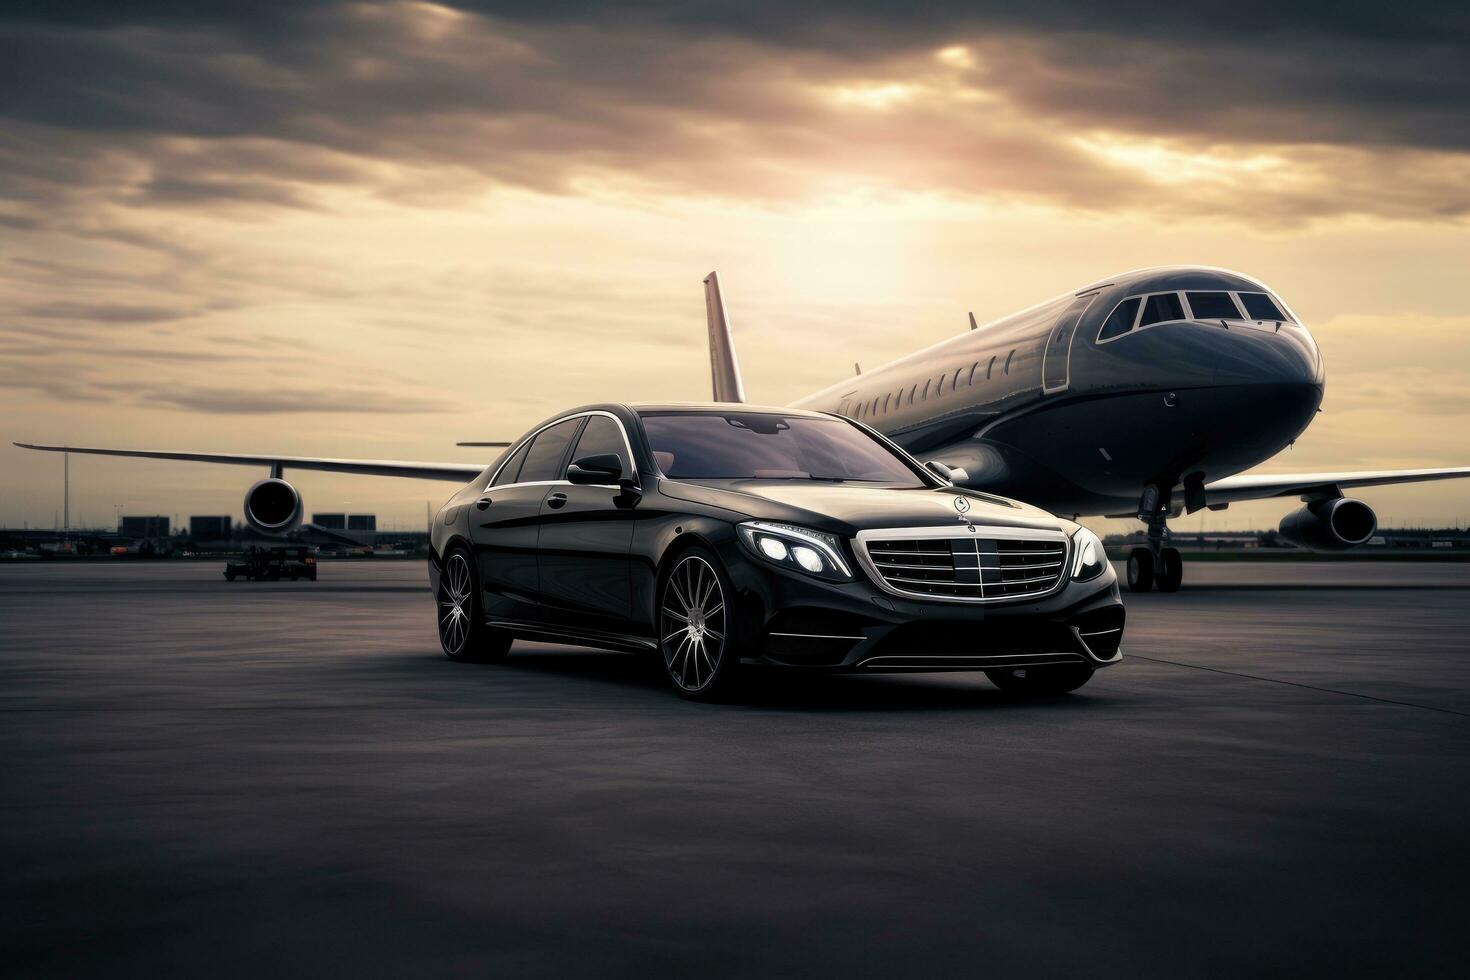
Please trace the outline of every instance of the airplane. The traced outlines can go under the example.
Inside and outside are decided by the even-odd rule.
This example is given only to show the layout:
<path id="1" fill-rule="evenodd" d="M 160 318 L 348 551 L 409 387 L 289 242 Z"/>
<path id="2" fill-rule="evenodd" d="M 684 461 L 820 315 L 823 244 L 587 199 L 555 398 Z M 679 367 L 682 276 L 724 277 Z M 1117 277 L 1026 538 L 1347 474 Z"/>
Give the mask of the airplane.
<path id="1" fill-rule="evenodd" d="M 1168 521 L 1180 515 L 1254 499 L 1299 497 L 1303 505 L 1281 520 L 1280 534 L 1309 550 L 1336 551 L 1367 543 L 1378 527 L 1374 510 L 1343 490 L 1470 476 L 1470 467 L 1279 474 L 1246 473 L 1294 443 L 1320 410 L 1326 378 L 1321 352 L 1307 327 L 1273 289 L 1243 274 L 1210 267 L 1180 266 L 1134 270 L 1093 283 L 982 326 L 970 315 L 967 331 L 868 372 L 859 373 L 793 403 L 797 407 L 847 416 L 877 430 L 919 458 L 936 463 L 956 485 L 1026 501 L 1062 516 L 1136 517 L 1148 527 L 1147 543 L 1129 553 L 1127 581 L 1132 592 L 1179 590 L 1184 574 L 1179 551 L 1169 544 Z M 26 449 L 269 467 L 270 475 L 245 493 L 245 519 L 263 533 L 285 534 L 301 526 L 301 495 L 282 478 L 285 468 L 467 482 L 482 474 L 484 465 L 73 447 L 15 443 Z M 744 403 L 744 385 L 717 272 L 704 279 L 713 400 Z M 460 445 L 503 446 L 498 441 Z"/>

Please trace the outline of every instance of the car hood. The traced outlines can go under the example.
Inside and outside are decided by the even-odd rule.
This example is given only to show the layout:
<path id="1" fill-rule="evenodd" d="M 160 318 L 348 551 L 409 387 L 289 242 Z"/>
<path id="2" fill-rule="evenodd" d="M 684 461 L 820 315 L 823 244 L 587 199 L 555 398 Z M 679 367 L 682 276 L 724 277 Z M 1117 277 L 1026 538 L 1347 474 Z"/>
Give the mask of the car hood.
<path id="1" fill-rule="evenodd" d="M 751 518 L 795 523 L 850 536 L 863 529 L 955 525 L 962 520 L 956 501 L 962 499 L 968 504 L 962 519 L 978 525 L 1030 528 L 1063 529 L 1066 524 L 1039 508 L 956 487 L 896 489 L 860 485 L 813 482 L 737 480 L 688 482 L 664 480 L 659 487 L 665 495 L 730 510 Z"/>

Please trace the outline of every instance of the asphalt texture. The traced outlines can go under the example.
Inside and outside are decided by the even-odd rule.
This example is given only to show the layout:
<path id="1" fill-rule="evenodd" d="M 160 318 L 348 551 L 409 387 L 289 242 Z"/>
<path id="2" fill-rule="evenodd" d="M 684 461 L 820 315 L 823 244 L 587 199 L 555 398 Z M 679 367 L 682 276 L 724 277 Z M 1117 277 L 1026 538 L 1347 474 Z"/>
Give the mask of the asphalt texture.
<path id="1" fill-rule="evenodd" d="M 1192 565 L 1183 593 L 1130 597 L 1125 660 L 1073 695 L 1033 704 L 1008 700 L 978 674 L 758 678 L 741 703 L 713 706 L 682 702 L 640 658 L 522 643 L 504 665 L 454 665 L 440 656 L 421 564 L 324 564 L 318 583 L 226 584 L 213 563 L 0 565 L 0 975 L 23 976 L 981 976 L 1463 975 L 1470 843 L 1470 565 Z"/>

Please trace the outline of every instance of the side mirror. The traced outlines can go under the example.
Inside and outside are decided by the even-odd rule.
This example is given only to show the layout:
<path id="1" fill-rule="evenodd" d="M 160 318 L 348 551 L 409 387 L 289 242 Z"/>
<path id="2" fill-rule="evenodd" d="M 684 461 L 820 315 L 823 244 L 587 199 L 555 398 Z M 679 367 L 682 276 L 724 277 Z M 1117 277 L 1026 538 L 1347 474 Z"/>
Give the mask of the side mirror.
<path id="1" fill-rule="evenodd" d="M 568 467 L 567 478 L 569 482 L 580 485 L 597 484 L 620 484 L 623 476 L 623 467 L 620 458 L 615 454 L 599 454 L 581 458 L 575 461 Z"/>

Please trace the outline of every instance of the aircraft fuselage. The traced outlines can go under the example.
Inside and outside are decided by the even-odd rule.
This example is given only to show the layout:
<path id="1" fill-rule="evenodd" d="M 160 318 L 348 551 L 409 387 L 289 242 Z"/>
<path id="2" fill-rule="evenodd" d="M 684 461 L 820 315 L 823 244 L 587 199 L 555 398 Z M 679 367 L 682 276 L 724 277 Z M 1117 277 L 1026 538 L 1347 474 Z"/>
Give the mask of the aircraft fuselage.
<path id="1" fill-rule="evenodd" d="M 1135 271 L 1071 292 L 869 371 L 796 402 L 796 406 L 848 415 L 876 428 L 918 456 L 965 468 L 968 486 L 1026 500 L 1061 514 L 1126 515 L 1136 512 L 1143 487 L 1154 483 L 1166 492 L 1179 488 L 1173 508 L 1183 503 L 1183 488 L 1244 471 L 1282 451 L 1308 427 L 1322 399 L 1326 376 L 1317 345 L 1305 326 L 1269 287 L 1239 274 L 1211 268 L 1180 267 Z"/>

